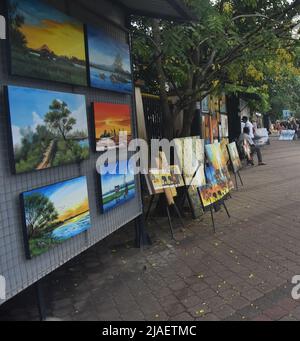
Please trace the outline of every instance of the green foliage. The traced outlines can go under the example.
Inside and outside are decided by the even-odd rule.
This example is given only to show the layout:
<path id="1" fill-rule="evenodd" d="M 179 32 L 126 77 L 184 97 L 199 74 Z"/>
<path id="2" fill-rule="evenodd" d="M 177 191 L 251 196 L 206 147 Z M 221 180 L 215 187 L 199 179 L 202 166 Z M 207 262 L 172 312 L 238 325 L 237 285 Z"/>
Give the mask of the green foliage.
<path id="1" fill-rule="evenodd" d="M 145 90 L 153 93 L 160 94 L 160 89 L 157 80 L 161 78 L 156 63 L 158 50 L 163 62 L 163 72 L 172 93 L 177 95 L 178 100 L 175 104 L 174 116 L 182 109 L 186 111 L 185 115 L 184 124 L 190 124 L 192 112 L 191 108 L 194 107 L 195 101 L 200 100 L 208 93 L 221 91 L 227 85 L 242 87 L 244 92 L 254 91 L 261 96 L 261 105 L 266 109 L 269 105 L 269 88 L 270 82 L 279 81 L 282 67 L 290 68 L 294 61 L 287 59 L 277 51 L 285 51 L 287 55 L 293 56 L 299 42 L 292 38 L 291 30 L 296 24 L 292 19 L 298 14 L 300 5 L 299 1 L 277 0 L 230 0 L 226 1 L 218 0 L 214 1 L 186 0 L 186 2 L 199 18 L 199 22 L 187 23 L 180 23 L 159 21 L 161 46 L 156 46 L 153 34 L 153 21 L 141 18 L 135 18 L 132 25 L 134 48 L 134 61 L 136 78 L 145 80 Z"/>
<path id="2" fill-rule="evenodd" d="M 34 193 L 25 197 L 24 202 L 25 209 L 26 213 L 26 225 L 28 229 L 28 234 L 29 238 L 41 236 L 44 232 L 47 229 L 53 225 L 58 218 L 58 214 L 53 204 L 47 197 L 43 195 L 38 193 Z"/>
<path id="3" fill-rule="evenodd" d="M 44 122 L 48 125 L 50 130 L 59 135 L 66 141 L 68 133 L 72 130 L 73 126 L 76 124 L 76 120 L 71 116 L 71 112 L 68 108 L 67 104 L 58 100 L 54 100 L 49 108 L 50 110 L 45 116 Z"/>

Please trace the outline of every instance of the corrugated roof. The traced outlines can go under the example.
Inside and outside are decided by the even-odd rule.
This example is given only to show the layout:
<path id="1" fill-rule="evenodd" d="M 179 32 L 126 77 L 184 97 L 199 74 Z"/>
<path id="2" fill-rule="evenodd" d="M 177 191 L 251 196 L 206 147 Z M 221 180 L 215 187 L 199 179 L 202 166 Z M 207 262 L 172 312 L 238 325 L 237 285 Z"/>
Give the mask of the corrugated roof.
<path id="1" fill-rule="evenodd" d="M 181 20 L 179 21 L 195 20 L 195 17 L 185 4 L 180 0 L 113 0 L 114 2 L 119 4 L 126 10 L 128 14 L 132 14 L 145 16 L 157 18 L 162 18 L 172 20 Z"/>

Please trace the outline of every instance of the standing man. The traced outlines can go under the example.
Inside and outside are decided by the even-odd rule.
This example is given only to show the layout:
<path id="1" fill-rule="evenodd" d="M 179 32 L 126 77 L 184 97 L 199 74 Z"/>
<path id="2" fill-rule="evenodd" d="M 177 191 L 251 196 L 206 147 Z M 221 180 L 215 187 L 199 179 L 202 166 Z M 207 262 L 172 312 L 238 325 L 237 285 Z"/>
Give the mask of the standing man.
<path id="1" fill-rule="evenodd" d="M 244 116 L 242 119 L 242 128 L 241 133 L 243 134 L 245 126 L 247 128 L 249 128 L 249 135 L 251 139 L 254 139 L 255 138 L 254 133 L 254 127 L 253 125 L 248 118 L 249 117 Z"/>

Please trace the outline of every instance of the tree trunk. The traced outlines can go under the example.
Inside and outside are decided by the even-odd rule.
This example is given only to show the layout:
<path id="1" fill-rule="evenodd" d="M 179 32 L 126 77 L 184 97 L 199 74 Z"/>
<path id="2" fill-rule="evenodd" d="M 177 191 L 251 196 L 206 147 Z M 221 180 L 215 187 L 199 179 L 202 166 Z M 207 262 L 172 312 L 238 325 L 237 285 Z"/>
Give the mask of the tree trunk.
<path id="1" fill-rule="evenodd" d="M 181 136 L 183 137 L 187 137 L 191 136 L 191 130 L 194 117 L 196 110 L 196 100 L 190 104 L 188 108 L 184 110 L 183 122 L 183 126 Z"/>
<path id="2" fill-rule="evenodd" d="M 152 22 L 153 35 L 153 39 L 155 43 L 156 47 L 156 67 L 158 79 L 161 103 L 162 107 L 163 117 L 163 125 L 164 137 L 171 140 L 174 136 L 173 121 L 168 99 L 168 94 L 166 89 L 167 79 L 163 67 L 163 63 L 161 47 L 162 42 L 161 39 L 160 25 L 160 21 L 154 18 Z"/>

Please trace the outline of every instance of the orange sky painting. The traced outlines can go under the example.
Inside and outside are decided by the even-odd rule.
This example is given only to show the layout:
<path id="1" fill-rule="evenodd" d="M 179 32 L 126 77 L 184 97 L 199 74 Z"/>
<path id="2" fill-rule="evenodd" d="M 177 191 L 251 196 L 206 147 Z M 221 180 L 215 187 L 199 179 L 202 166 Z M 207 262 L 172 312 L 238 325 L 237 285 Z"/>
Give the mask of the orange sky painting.
<path id="1" fill-rule="evenodd" d="M 70 208 L 62 213 L 59 217 L 58 220 L 60 221 L 64 221 L 69 220 L 69 219 L 80 215 L 88 211 L 89 211 L 89 202 L 87 197 L 82 203 L 72 208 Z"/>
<path id="2" fill-rule="evenodd" d="M 94 103 L 94 111 L 95 123 L 96 137 L 98 140 L 105 130 L 108 131 L 114 130 L 119 131 L 127 131 L 128 135 L 131 135 L 132 131 L 131 126 L 131 115 L 130 106 L 126 105 L 113 104 L 105 103 Z"/>
<path id="3" fill-rule="evenodd" d="M 82 25 L 76 25 L 69 22 L 62 23 L 52 20 L 46 19 L 42 21 L 42 26 L 28 25 L 23 25 L 21 30 L 26 37 L 28 43 L 27 46 L 33 49 L 38 49 L 44 45 L 47 45 L 56 55 L 60 56 L 75 57 L 81 60 L 86 60 L 85 55 L 85 51 L 84 34 Z"/>

